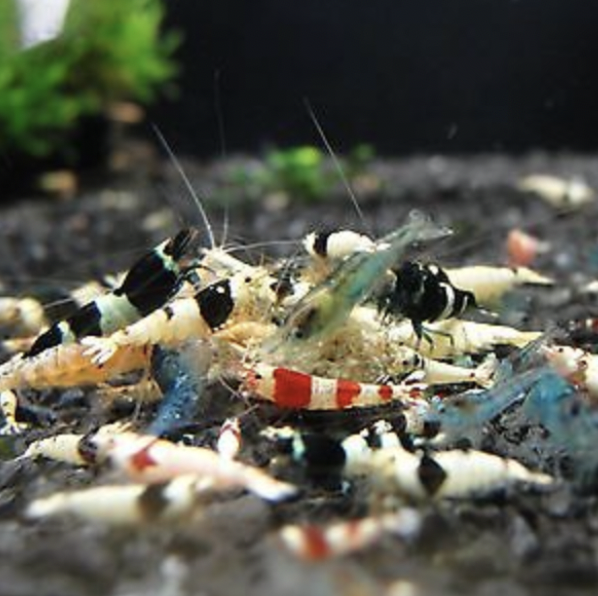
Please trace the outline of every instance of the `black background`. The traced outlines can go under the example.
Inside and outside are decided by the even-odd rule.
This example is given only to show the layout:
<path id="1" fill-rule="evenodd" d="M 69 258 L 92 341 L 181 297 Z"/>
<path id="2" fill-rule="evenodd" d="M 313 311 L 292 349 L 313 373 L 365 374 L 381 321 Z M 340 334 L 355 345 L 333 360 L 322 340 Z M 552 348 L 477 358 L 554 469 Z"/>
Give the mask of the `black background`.
<path id="1" fill-rule="evenodd" d="M 178 100 L 164 101 L 149 113 L 178 150 L 217 155 L 223 151 L 258 150 L 269 144 L 286 145 L 318 141 L 303 102 L 308 98 L 336 148 L 341 151 L 361 142 L 372 143 L 381 155 L 434 151 L 452 153 L 491 151 L 519 152 L 535 148 L 591 151 L 598 147 L 597 5 L 591 0 L 307 0 L 296 2 L 279 0 L 168 0 L 168 25 L 184 31 L 185 40 L 178 53 L 183 63 Z"/>

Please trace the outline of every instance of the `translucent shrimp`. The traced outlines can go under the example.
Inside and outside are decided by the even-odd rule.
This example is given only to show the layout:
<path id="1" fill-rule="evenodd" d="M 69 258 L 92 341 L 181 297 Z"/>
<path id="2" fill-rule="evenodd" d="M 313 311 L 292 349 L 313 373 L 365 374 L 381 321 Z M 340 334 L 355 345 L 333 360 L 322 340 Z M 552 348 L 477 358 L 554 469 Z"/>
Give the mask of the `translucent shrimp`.
<path id="1" fill-rule="evenodd" d="M 424 418 L 427 425 L 438 427 L 443 442 L 466 438 L 474 441 L 479 437 L 485 424 L 503 412 L 512 405 L 523 400 L 530 389 L 546 374 L 547 367 L 526 371 L 497 383 L 490 389 L 482 391 L 474 390 L 444 398 L 437 398 L 433 400 L 427 413 Z"/>
<path id="2" fill-rule="evenodd" d="M 383 278 L 388 269 L 395 263 L 408 245 L 412 242 L 430 240 L 447 235 L 448 231 L 433 224 L 420 214 L 412 214 L 410 222 L 396 231 L 382 238 L 376 245 L 376 250 L 355 253 L 341 263 L 324 281 L 313 288 L 292 308 L 279 332 L 273 339 L 264 346 L 266 351 L 274 351 L 285 344 L 285 349 L 293 345 L 305 347 L 307 342 L 321 339 L 344 322 L 355 306 L 364 300 L 372 293 Z"/>
<path id="3" fill-rule="evenodd" d="M 598 414 L 582 397 L 569 382 L 556 372 L 548 370 L 534 385 L 529 392 L 523 406 L 523 410 L 530 419 L 546 428 L 549 432 L 546 442 L 558 450 L 564 451 L 574 462 L 577 468 L 578 478 L 582 483 L 595 481 L 595 475 L 598 470 L 598 456 L 596 449 L 598 438 Z"/>
<path id="4" fill-rule="evenodd" d="M 207 375 L 212 359 L 212 349 L 209 342 L 199 340 L 189 341 L 173 350 L 165 350 L 161 348 L 156 348 L 152 356 L 152 374 L 163 393 L 163 398 L 160 404 L 155 418 L 147 430 L 148 434 L 159 436 L 169 435 L 180 430 L 185 425 L 193 421 L 200 410 L 207 379 Z"/>

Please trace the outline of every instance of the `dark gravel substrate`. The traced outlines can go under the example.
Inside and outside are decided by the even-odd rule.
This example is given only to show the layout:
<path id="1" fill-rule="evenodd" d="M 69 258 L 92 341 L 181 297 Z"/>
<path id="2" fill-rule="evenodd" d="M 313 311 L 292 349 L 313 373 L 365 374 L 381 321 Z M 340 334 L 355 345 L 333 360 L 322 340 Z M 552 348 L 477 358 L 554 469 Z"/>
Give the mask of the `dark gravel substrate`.
<path id="1" fill-rule="evenodd" d="M 271 507 L 253 497 L 235 495 L 208 506 L 205 513 L 178 526 L 155 525 L 120 531 L 64 518 L 30 523 L 21 518 L 22 506 L 32 498 L 60 488 L 82 486 L 94 480 L 91 473 L 56 464 L 6 461 L 0 466 L 0 593 L 6 596 L 137 595 L 177 596 L 186 594 L 267 596 L 280 595 L 386 594 L 394 596 L 467 594 L 491 595 L 591 595 L 598 585 L 598 512 L 595 491 L 579 494 L 567 481 L 545 495 L 518 491 L 479 503 L 446 503 L 424 507 L 424 532 L 410 545 L 389 537 L 362 554 L 320 564 L 302 564 L 283 551 L 271 533 L 280 523 L 307 519 L 321 521 L 356 512 L 350 497 L 313 491 L 297 502 Z M 396 163 L 374 163 L 372 169 L 375 190 L 364 195 L 360 204 L 366 219 L 361 222 L 340 187 L 325 203 L 292 203 L 270 197 L 265 203 L 245 199 L 240 191 L 224 184 L 226 174 L 240 163 L 184 164 L 192 183 L 203 196 L 230 198 L 228 239 L 246 243 L 297 239 L 315 227 L 338 225 L 382 233 L 398 225 L 414 206 L 455 227 L 455 237 L 433 249 L 433 259 L 441 264 L 503 263 L 505 234 L 516 225 L 550 242 L 551 249 L 533 265 L 559 282 L 552 291 L 525 291 L 518 299 L 519 311 L 506 313 L 506 320 L 528 328 L 544 328 L 550 323 L 598 315 L 595 297 L 579 294 L 578 284 L 598 277 L 598 235 L 596 202 L 575 213 L 559 214 L 541 200 L 515 190 L 515 183 L 522 174 L 538 172 L 581 176 L 598 189 L 598 160 L 592 157 L 535 155 L 523 158 L 484 157 L 463 159 L 415 158 Z M 83 190 L 74 201 L 60 202 L 34 197 L 2 210 L 0 221 L 0 277 L 6 294 L 49 293 L 54 286 L 67 287 L 89 278 L 126 267 L 140 251 L 175 231 L 179 218 L 198 220 L 178 174 L 169 166 L 158 162 L 150 175 L 122 175 Z M 76 390 L 25 396 L 38 405 L 61 404 L 57 424 L 88 428 L 99 414 L 91 393 Z M 500 445 L 500 450 L 533 464 L 539 461 L 530 441 L 508 440 L 497 427 L 488 432 L 488 440 Z M 207 201 L 218 238 L 222 228 L 223 206 Z M 269 255 L 292 254 L 297 245 L 279 244 L 265 249 Z M 266 407 L 255 415 L 258 422 L 278 416 Z M 5 451 L 23 448 L 20 440 L 4 445 Z M 174 212 L 166 198 L 177 206 Z"/>

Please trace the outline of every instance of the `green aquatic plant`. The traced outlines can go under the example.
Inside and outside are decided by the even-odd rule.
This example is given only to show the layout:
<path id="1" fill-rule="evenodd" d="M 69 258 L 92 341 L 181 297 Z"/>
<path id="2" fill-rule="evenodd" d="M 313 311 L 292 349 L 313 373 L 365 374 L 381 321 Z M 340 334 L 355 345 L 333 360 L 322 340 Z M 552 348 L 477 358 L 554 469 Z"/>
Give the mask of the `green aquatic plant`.
<path id="1" fill-rule="evenodd" d="M 283 194 L 288 198 L 310 202 L 322 200 L 339 188 L 341 178 L 330 157 L 322 150 L 313 146 L 305 145 L 281 149 L 273 149 L 266 153 L 261 164 L 236 169 L 232 177 L 234 183 L 244 188 L 245 192 L 254 197 L 260 198 L 274 194 Z M 351 181 L 365 172 L 374 157 L 373 149 L 368 145 L 359 145 L 345 157 L 339 158 L 338 162 L 348 180 Z"/>
<path id="2" fill-rule="evenodd" d="M 317 200 L 324 197 L 334 182 L 330 172 L 325 167 L 326 158 L 322 151 L 315 147 L 309 146 L 301 146 L 282 150 L 274 150 L 268 153 L 265 158 L 264 183 L 274 191 L 279 190 L 283 191 L 294 197 L 298 197 L 307 200 Z"/>
<path id="3" fill-rule="evenodd" d="M 6 154 L 19 153 L 35 157 L 42 157 L 52 153 L 73 154 L 77 149 L 65 146 L 68 133 L 89 116 L 102 115 L 113 101 L 150 102 L 158 90 L 165 90 L 177 70 L 172 55 L 179 41 L 175 33 L 162 34 L 160 28 L 165 13 L 160 0 L 103 0 L 97 3 L 86 0 L 71 0 L 62 35 L 25 50 L 20 47 L 18 13 L 12 0 L 6 0 L 0 4 L 0 151 Z"/>

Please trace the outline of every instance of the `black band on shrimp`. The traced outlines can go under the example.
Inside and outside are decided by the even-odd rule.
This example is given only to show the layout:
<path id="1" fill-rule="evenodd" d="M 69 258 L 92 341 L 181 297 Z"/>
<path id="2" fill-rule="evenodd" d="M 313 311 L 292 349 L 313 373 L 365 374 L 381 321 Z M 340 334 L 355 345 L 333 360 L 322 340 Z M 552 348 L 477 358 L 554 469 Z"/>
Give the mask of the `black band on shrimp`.
<path id="1" fill-rule="evenodd" d="M 405 261 L 400 267 L 393 269 L 394 279 L 389 288 L 378 297 L 378 306 L 385 316 L 401 316 L 410 319 L 417 335 L 421 338 L 423 331 L 422 323 L 427 322 L 432 322 L 460 316 L 466 309 L 476 306 L 475 296 L 472 292 L 459 289 L 452 285 L 447 275 L 441 268 L 434 265 L 427 265 L 411 261 Z"/>
<path id="2" fill-rule="evenodd" d="M 25 356 L 32 357 L 54 346 L 69 342 L 87 336 L 100 336 L 108 334 L 123 326 L 131 323 L 148 314 L 165 303 L 177 290 L 182 282 L 182 278 L 179 263 L 193 235 L 192 230 L 183 230 L 174 237 L 154 248 L 138 260 L 127 273 L 121 285 L 110 293 L 102 296 L 86 304 L 64 320 L 54 324 L 44 333 L 37 338 Z"/>

